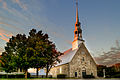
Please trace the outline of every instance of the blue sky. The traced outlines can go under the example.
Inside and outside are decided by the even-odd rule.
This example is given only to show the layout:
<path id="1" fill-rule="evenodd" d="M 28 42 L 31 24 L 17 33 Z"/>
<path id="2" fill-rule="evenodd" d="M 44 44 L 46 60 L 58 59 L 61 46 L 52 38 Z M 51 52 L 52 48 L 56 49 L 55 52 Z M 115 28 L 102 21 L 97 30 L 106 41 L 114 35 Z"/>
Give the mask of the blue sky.
<path id="1" fill-rule="evenodd" d="M 56 45 L 58 50 L 62 52 L 72 47 L 71 41 L 72 43 L 74 35 L 74 33 L 73 35 L 75 20 L 75 0 L 0 0 L 0 51 L 3 51 L 3 49 L 5 45 L 9 38 L 10 37 L 19 33 L 28 35 L 28 33 L 30 29 L 34 28 L 38 30 L 43 30 L 44 33 L 48 33 L 50 37 L 50 41 L 51 39 Z M 120 0 L 78 0 L 79 15 L 80 21 L 82 25 L 83 35 L 84 40 L 85 38 L 85 43 L 87 47 L 93 56 L 96 56 L 102 54 L 103 50 L 105 52 L 109 51 L 110 48 L 116 46 L 116 40 L 120 41 L 120 4 L 119 6 Z"/>

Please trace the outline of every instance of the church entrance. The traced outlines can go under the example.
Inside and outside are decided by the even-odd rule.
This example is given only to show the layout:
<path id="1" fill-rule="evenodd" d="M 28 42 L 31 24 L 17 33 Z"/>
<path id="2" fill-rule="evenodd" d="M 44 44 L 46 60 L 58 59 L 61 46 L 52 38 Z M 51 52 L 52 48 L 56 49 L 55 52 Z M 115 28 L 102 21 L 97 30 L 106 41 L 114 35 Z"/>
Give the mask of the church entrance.
<path id="1" fill-rule="evenodd" d="M 82 77 L 84 78 L 86 75 L 86 69 L 84 67 L 82 70 Z"/>

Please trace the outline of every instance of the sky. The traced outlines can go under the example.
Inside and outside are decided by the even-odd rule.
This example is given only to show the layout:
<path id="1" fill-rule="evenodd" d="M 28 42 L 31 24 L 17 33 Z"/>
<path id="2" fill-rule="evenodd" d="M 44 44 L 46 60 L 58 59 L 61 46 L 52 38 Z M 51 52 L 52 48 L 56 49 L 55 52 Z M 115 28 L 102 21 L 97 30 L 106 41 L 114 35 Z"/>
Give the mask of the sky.
<path id="1" fill-rule="evenodd" d="M 58 50 L 62 52 L 72 47 L 72 43 L 74 36 L 75 21 L 76 11 L 75 0 L 0 0 L 0 52 L 4 51 L 5 44 L 6 44 L 11 36 L 14 36 L 19 33 L 28 35 L 29 31 L 33 28 L 37 29 L 37 31 L 42 30 L 43 32 L 48 34 L 50 38 L 50 40 L 54 42 Z M 78 4 L 79 18 L 83 32 L 83 39 L 85 40 L 85 44 L 87 47 L 92 56 L 98 56 L 103 54 L 103 52 L 107 52 L 111 49 L 109 48 L 116 46 L 116 41 L 119 42 L 120 40 L 120 4 L 119 6 L 120 0 L 78 0 Z"/>

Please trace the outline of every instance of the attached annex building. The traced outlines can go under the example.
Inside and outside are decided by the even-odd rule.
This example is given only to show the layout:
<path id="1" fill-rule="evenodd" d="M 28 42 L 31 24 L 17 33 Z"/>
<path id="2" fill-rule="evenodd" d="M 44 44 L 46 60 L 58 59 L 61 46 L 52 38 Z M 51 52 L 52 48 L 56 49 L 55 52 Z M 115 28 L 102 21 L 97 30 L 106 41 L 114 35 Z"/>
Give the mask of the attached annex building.
<path id="1" fill-rule="evenodd" d="M 94 75 L 92 76 L 97 77 L 97 68 L 96 64 L 94 60 L 85 46 L 84 41 L 82 38 L 82 34 L 81 23 L 79 22 L 78 11 L 78 3 L 76 3 L 76 20 L 74 34 L 74 41 L 72 43 L 72 48 L 64 52 L 64 55 L 60 56 L 60 58 L 62 61 L 62 62 L 58 64 L 54 67 L 52 67 L 49 73 L 50 74 L 54 77 L 57 77 L 57 74 L 66 74 L 68 78 L 69 77 L 77 77 L 81 78 L 85 75 Z"/>

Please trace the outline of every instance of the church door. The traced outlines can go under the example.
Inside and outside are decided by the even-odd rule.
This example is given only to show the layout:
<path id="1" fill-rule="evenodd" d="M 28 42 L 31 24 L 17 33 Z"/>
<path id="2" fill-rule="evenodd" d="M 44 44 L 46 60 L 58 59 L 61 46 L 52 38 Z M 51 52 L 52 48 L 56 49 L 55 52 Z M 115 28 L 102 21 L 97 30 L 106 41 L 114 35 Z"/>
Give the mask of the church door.
<path id="1" fill-rule="evenodd" d="M 86 75 L 86 69 L 84 67 L 82 70 L 82 77 L 84 78 Z"/>
<path id="2" fill-rule="evenodd" d="M 82 76 L 83 78 L 86 74 L 86 71 L 82 71 Z"/>

